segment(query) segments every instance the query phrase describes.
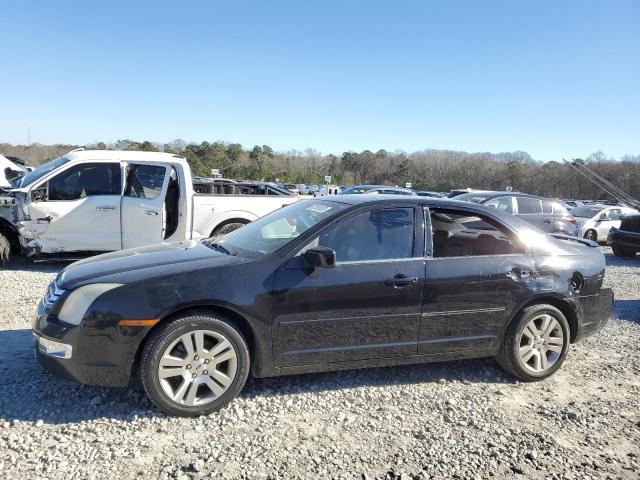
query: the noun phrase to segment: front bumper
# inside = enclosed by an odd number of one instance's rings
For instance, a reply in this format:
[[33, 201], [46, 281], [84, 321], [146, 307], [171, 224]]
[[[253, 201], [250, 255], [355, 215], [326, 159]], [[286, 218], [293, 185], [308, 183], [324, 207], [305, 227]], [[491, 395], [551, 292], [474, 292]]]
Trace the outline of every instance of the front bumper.
[[614, 293], [612, 289], [608, 288], [601, 288], [597, 294], [578, 297], [575, 299], [580, 321], [579, 326], [574, 342], [579, 341], [595, 333], [604, 327], [608, 322], [611, 316], [614, 298]]
[[[55, 375], [89, 385], [104, 386], [128, 386], [133, 363], [140, 340], [143, 334], [140, 327], [118, 329], [116, 322], [102, 319], [85, 322], [78, 326], [68, 324], [59, 320], [55, 314], [45, 308], [41, 301], [32, 325], [35, 343], [34, 347], [37, 360], [46, 369]], [[45, 351], [41, 345], [48, 341], [68, 346], [69, 357], [50, 355], [57, 350]]]

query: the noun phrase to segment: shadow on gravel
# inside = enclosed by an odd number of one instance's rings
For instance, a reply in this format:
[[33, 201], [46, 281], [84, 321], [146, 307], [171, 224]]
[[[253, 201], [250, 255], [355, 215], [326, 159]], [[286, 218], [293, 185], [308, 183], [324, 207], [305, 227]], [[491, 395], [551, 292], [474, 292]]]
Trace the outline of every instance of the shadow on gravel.
[[636, 255], [635, 257], [625, 258], [615, 256], [610, 249], [606, 250], [603, 250], [607, 266], [633, 267], [640, 267], [640, 255]]
[[627, 321], [635, 323], [640, 324], [640, 299], [636, 299], [632, 300], [614, 300], [614, 317], [620, 320]]
[[6, 262], [0, 266], [0, 270], [11, 271], [26, 271], [44, 273], [57, 273], [71, 262], [42, 262], [40, 261], [36, 262], [30, 259], [19, 257], [18, 258], [12, 259]]
[[[0, 422], [13, 420], [35, 422], [39, 420], [55, 424], [71, 424], [94, 419], [109, 419], [131, 420], [137, 417], [164, 417], [163, 413], [153, 406], [139, 386], [125, 389], [86, 386], [52, 376], [42, 369], [34, 357], [32, 332], [26, 329], [0, 331]], [[387, 367], [287, 376], [249, 381], [241, 394], [241, 398], [250, 399], [255, 397], [276, 396], [314, 392], [319, 393], [345, 389], [439, 382], [514, 383], [513, 379], [502, 372], [491, 358], [393, 367]]]

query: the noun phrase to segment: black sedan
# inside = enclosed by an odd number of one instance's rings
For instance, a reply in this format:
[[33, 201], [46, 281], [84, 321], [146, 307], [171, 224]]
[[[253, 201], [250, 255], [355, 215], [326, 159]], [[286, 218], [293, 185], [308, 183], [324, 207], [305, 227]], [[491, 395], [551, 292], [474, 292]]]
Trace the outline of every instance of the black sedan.
[[518, 218], [492, 208], [451, 200], [412, 196], [348, 195], [302, 201], [281, 209], [219, 239], [166, 244], [101, 255], [70, 265], [52, 282], [38, 308], [33, 325], [37, 357], [46, 368], [87, 384], [125, 387], [138, 372], [148, 396], [160, 409], [175, 415], [200, 415], [220, 409], [240, 392], [249, 374], [260, 377], [319, 371], [494, 356], [505, 370], [525, 381], [543, 380], [561, 367], [570, 344], [600, 329], [609, 319], [614, 294], [603, 286], [605, 259], [593, 241], [543, 233]]

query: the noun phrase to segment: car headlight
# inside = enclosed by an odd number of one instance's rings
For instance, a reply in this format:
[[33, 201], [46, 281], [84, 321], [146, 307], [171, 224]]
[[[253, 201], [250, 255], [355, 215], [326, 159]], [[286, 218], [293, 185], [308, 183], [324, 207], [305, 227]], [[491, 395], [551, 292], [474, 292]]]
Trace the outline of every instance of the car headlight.
[[113, 289], [121, 286], [123, 284], [109, 283], [97, 283], [82, 286], [72, 291], [65, 300], [58, 315], [59, 320], [70, 324], [79, 325], [87, 310], [93, 302], [101, 295]]

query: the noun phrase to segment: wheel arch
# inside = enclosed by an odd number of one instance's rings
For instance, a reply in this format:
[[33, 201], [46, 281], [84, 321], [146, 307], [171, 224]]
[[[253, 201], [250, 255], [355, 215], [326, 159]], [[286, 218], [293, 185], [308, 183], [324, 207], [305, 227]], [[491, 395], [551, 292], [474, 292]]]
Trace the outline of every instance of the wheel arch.
[[589, 228], [587, 229], [586, 229], [583, 235], [583, 238], [589, 238], [586, 236], [590, 233], [588, 232], [593, 232], [595, 235], [595, 241], [598, 241], [599, 237], [598, 232], [595, 228]]
[[12, 253], [17, 253], [20, 249], [20, 234], [16, 226], [4, 218], [0, 217], [0, 233], [4, 234], [10, 242], [12, 250]]
[[565, 317], [569, 325], [570, 333], [570, 342], [573, 343], [577, 337], [579, 326], [578, 312], [574, 304], [565, 298], [559, 295], [542, 294], [528, 300], [517, 308], [505, 324], [501, 337], [503, 337], [508, 327], [517, 315], [529, 306], [540, 304], [548, 304], [558, 309]]
[[133, 361], [131, 371], [132, 376], [138, 374], [141, 356], [145, 346], [151, 336], [152, 333], [176, 318], [182, 316], [192, 313], [207, 313], [220, 314], [228, 318], [240, 331], [246, 340], [249, 351], [252, 373], [259, 367], [261, 360], [261, 352], [260, 347], [256, 339], [256, 333], [248, 320], [242, 315], [227, 306], [216, 304], [196, 304], [180, 307], [164, 314], [155, 325], [148, 330], [138, 346]]
[[219, 223], [212, 229], [210, 234], [209, 237], [212, 237], [216, 231], [227, 225], [234, 223], [240, 223], [244, 225], [251, 223], [252, 220], [250, 220], [246, 218], [242, 218], [238, 217], [239, 218], [231, 218], [223, 221]]

